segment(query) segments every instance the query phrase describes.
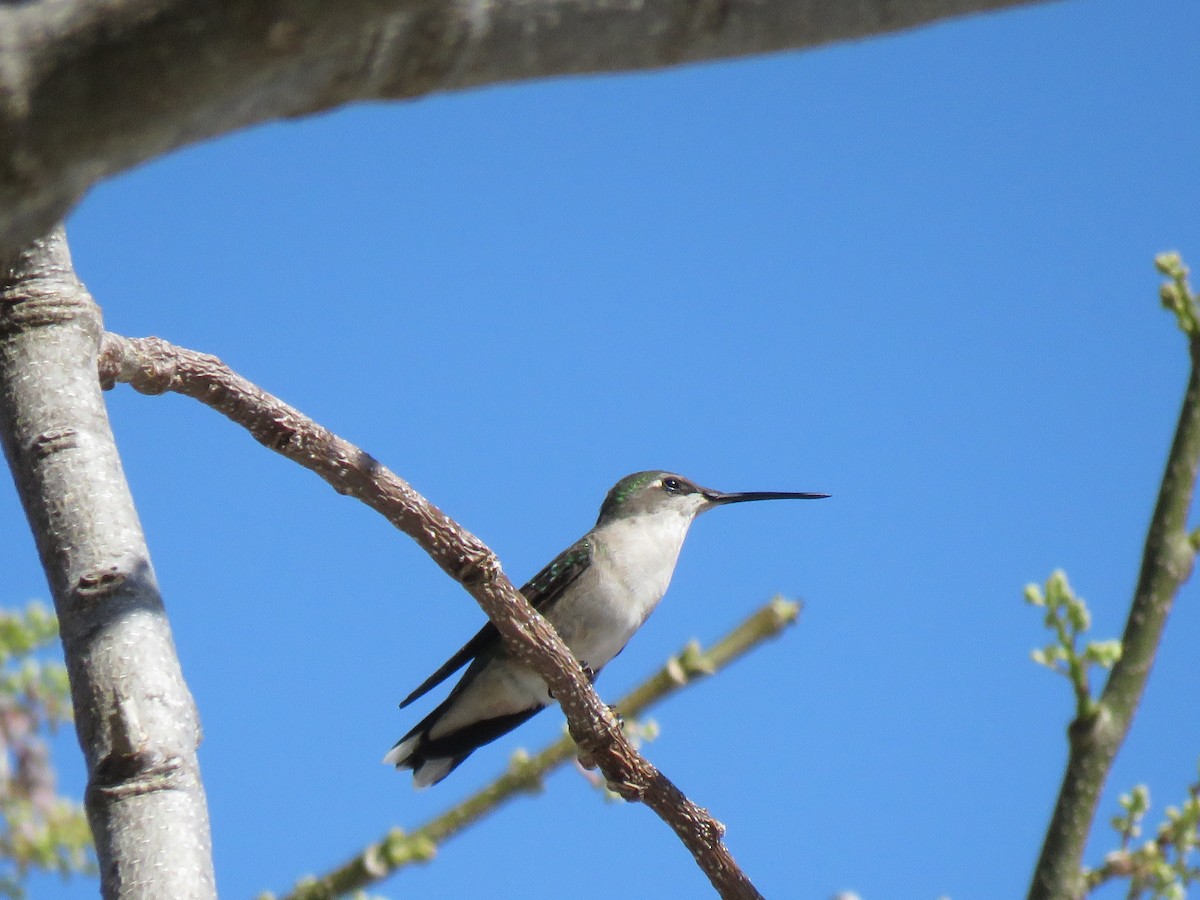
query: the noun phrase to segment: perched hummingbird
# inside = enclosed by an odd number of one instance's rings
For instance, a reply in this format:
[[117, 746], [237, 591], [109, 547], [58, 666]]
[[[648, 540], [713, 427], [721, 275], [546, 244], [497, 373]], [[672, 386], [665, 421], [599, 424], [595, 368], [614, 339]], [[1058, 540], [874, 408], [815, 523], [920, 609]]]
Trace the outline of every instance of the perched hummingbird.
[[[645, 471], [624, 477], [607, 493], [595, 527], [558, 556], [520, 590], [527, 599], [554, 627], [591, 678], [619, 653], [661, 600], [670, 582], [684, 538], [695, 516], [711, 508], [731, 503], [776, 499], [818, 499], [829, 495], [817, 493], [773, 492], [725, 493], [700, 487], [682, 476], [662, 471]], [[447, 698], [387, 752], [382, 762], [413, 771], [414, 785], [422, 788], [441, 781], [478, 748], [511, 731], [551, 703], [553, 698], [542, 678], [510, 657], [490, 622], [400, 704], [403, 709], [469, 662], [469, 667]]]

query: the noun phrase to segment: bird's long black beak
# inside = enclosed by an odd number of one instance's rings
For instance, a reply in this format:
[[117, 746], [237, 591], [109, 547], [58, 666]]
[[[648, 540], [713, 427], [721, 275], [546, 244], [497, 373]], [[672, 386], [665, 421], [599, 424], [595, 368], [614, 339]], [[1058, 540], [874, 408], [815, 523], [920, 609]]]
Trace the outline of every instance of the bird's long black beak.
[[795, 492], [741, 492], [729, 493], [707, 489], [702, 489], [702, 493], [711, 505], [722, 505], [734, 503], [766, 500], [789, 499], [820, 499], [829, 497], [829, 494], [821, 493]]

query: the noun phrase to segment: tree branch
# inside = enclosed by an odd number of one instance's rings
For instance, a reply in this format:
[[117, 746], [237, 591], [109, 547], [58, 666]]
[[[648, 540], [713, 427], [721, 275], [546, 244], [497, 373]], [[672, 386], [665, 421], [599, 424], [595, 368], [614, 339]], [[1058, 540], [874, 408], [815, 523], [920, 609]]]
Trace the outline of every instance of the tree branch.
[[[514, 757], [508, 772], [446, 812], [409, 833], [396, 828], [339, 867], [319, 877], [302, 879], [282, 900], [326, 900], [367, 889], [403, 867], [431, 859], [443, 843], [490, 814], [520, 794], [540, 792], [543, 778], [574, 755], [577, 745], [567, 736], [530, 757]], [[777, 598], [753, 614], [706, 652], [692, 641], [677, 656], [671, 657], [661, 669], [617, 703], [621, 716], [631, 719], [698, 680], [714, 674], [795, 622], [800, 606]], [[273, 895], [265, 895], [259, 900], [268, 900]]]
[[141, 528], [124, 478], [96, 376], [97, 350], [102, 329], [99, 311], [73, 270], [61, 227], [14, 256], [0, 259], [0, 437], [47, 575], [59, 619], [78, 732], [89, 774], [85, 805], [97, 850], [103, 895], [110, 898], [215, 897], [207, 810], [196, 755], [200, 732], [195, 708], [182, 676]]
[[49, 228], [97, 181], [179, 147], [257, 123], [315, 113], [351, 102], [401, 99], [491, 84], [564, 75], [646, 69], [807, 47], [905, 29], [956, 16], [1025, 4], [1038, 0], [632, 0], [347, 0], [333, 4], [300, 0], [106, 0], [27, 0], [0, 4], [0, 250], [17, 247]]
[[1178, 422], [1146, 538], [1139, 577], [1122, 640], [1122, 654], [1111, 671], [1099, 699], [1086, 714], [1077, 717], [1068, 728], [1069, 758], [1060, 791], [1028, 895], [1031, 900], [1060, 900], [1081, 897], [1087, 892], [1082, 869], [1083, 852], [1103, 787], [1116, 754], [1125, 739], [1146, 684], [1163, 631], [1178, 589], [1191, 574], [1196, 548], [1185, 528], [1200, 464], [1200, 323], [1195, 298], [1186, 285], [1186, 272], [1176, 258], [1176, 268], [1169, 271], [1162, 256], [1158, 266], [1173, 279], [1163, 290], [1163, 304], [1174, 309], [1187, 339], [1191, 365]]
[[472, 595], [495, 624], [509, 652], [543, 678], [566, 715], [570, 732], [585, 758], [597, 763], [612, 789], [626, 799], [643, 802], [670, 825], [724, 898], [755, 898], [760, 896], [721, 840], [724, 828], [638, 753], [625, 736], [611, 711], [599, 700], [580, 665], [546, 620], [537, 614], [505, 576], [495, 555], [482, 543], [373, 458], [236, 374], [215, 357], [180, 348], [156, 338], [126, 339], [109, 333], [104, 336], [99, 368], [102, 383], [126, 382], [142, 393], [178, 392], [197, 399], [246, 428], [257, 441], [318, 474], [337, 491], [361, 500], [415, 540], [437, 564]]

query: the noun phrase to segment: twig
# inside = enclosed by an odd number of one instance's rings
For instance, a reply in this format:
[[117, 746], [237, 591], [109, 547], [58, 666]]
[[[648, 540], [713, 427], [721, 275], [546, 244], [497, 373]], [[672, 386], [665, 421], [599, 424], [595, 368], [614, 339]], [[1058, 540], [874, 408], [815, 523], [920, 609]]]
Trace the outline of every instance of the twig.
[[570, 732], [585, 757], [597, 763], [611, 788], [627, 800], [643, 802], [671, 826], [723, 898], [761, 897], [721, 839], [725, 828], [640, 755], [625, 736], [611, 711], [597, 697], [580, 665], [546, 620], [536, 613], [505, 576], [495, 555], [477, 538], [436, 508], [404, 481], [366, 453], [233, 372], [216, 357], [180, 348], [158, 338], [130, 339], [108, 333], [104, 336], [99, 364], [101, 383], [107, 387], [121, 381], [148, 395], [172, 390], [197, 399], [246, 428], [257, 441], [316, 473], [339, 492], [361, 500], [415, 540], [436, 563], [472, 595], [495, 624], [508, 651], [543, 678], [566, 715]]
[[[544, 776], [573, 757], [576, 747], [568, 736], [532, 755], [513, 759], [509, 771], [456, 806], [410, 832], [396, 828], [336, 869], [318, 877], [302, 879], [282, 900], [327, 900], [369, 887], [408, 865], [430, 860], [440, 845], [521, 794], [540, 792]], [[632, 720], [657, 703], [698, 680], [715, 673], [797, 621], [800, 606], [778, 598], [757, 611], [707, 651], [692, 641], [677, 656], [671, 657], [661, 669], [619, 701], [617, 707], [622, 716]]]

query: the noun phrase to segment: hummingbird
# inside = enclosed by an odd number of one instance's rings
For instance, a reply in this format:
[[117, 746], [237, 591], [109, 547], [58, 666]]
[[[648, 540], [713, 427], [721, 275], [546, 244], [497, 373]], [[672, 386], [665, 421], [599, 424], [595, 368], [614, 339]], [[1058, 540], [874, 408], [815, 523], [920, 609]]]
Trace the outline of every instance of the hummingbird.
[[[548, 619], [592, 680], [619, 653], [659, 603], [667, 589], [690, 524], [701, 513], [718, 506], [760, 500], [825, 498], [827, 493], [759, 492], [726, 493], [699, 486], [685, 477], [665, 471], [644, 471], [625, 476], [607, 494], [594, 527], [533, 577], [520, 591], [536, 610]], [[413, 771], [414, 785], [420, 789], [440, 782], [478, 748], [506, 734], [549, 705], [554, 699], [541, 677], [509, 656], [494, 625], [490, 622], [399, 704], [403, 709], [470, 663], [446, 699], [402, 737], [383, 758], [383, 763]]]

